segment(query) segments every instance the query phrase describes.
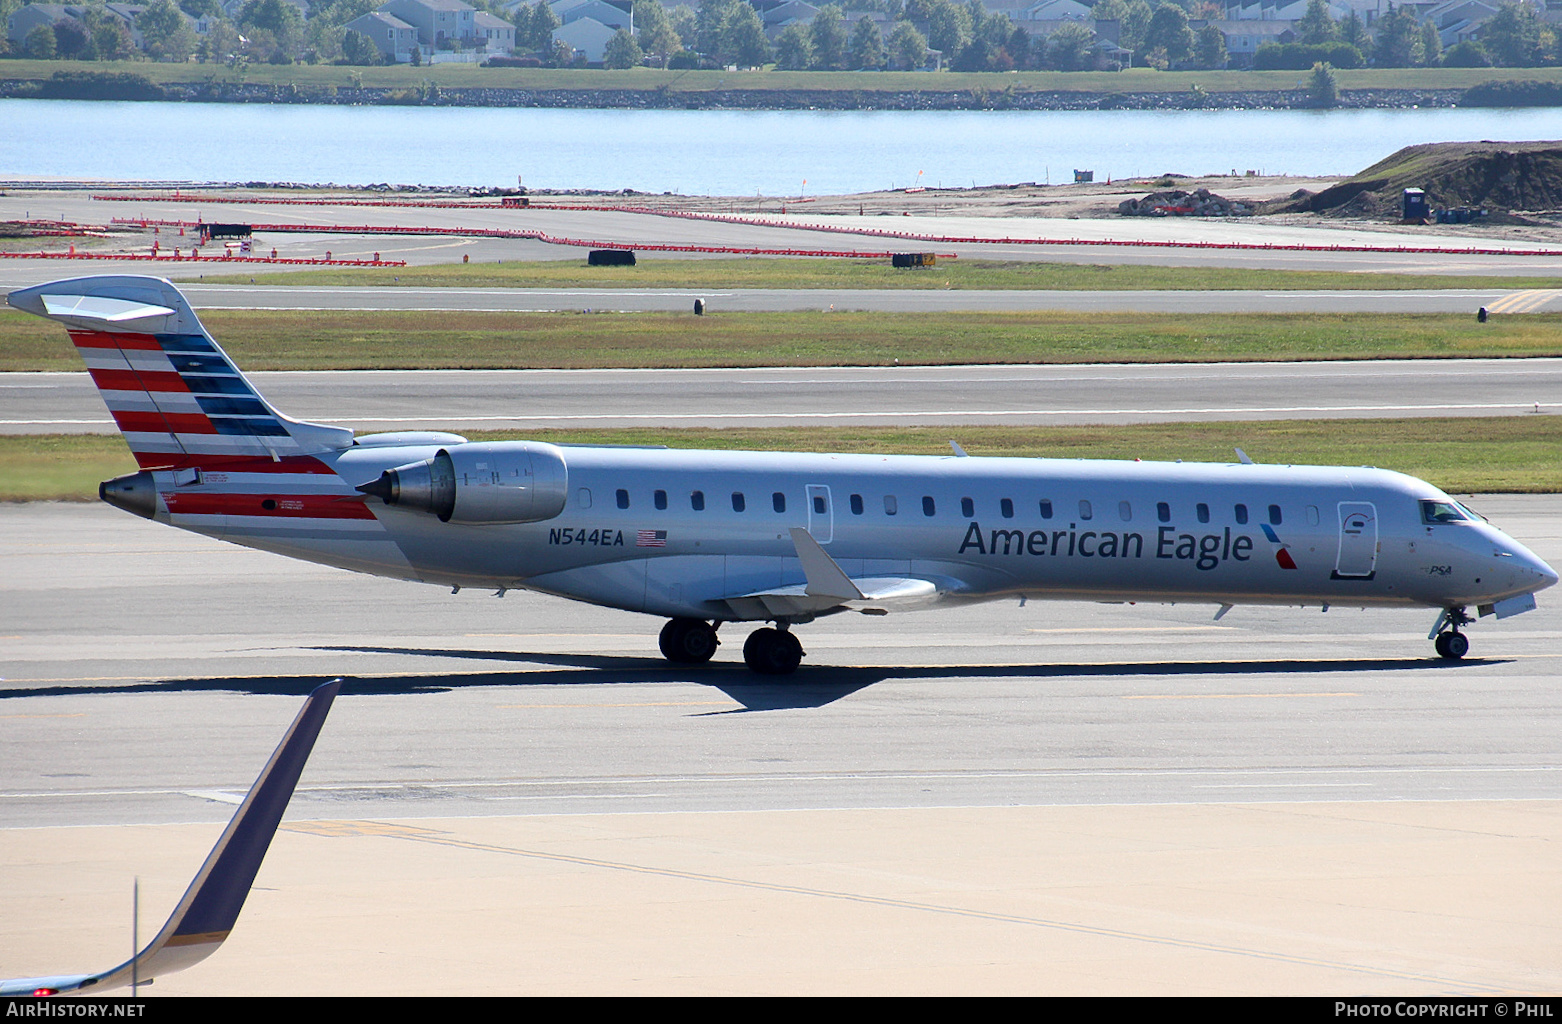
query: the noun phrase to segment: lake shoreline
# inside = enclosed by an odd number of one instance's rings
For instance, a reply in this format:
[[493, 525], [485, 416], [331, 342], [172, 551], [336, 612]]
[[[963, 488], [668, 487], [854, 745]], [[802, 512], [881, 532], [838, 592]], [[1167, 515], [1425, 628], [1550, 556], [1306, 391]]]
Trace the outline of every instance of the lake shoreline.
[[[771, 89], [724, 89], [676, 91], [660, 88], [555, 89], [441, 86], [430, 81], [407, 87], [341, 86], [218, 82], [172, 82], [156, 87], [161, 95], [60, 96], [51, 93], [48, 82], [15, 79], [0, 81], [0, 98], [131, 99], [171, 102], [263, 104], [313, 104], [347, 106], [437, 106], [556, 109], [915, 111], [1005, 110], [1009, 111], [1216, 110], [1307, 110], [1317, 106], [1306, 89], [1217, 91], [1196, 88], [1178, 91], [1108, 92], [973, 88], [949, 90]], [[1369, 88], [1340, 90], [1338, 108], [1394, 110], [1459, 107], [1466, 89]]]

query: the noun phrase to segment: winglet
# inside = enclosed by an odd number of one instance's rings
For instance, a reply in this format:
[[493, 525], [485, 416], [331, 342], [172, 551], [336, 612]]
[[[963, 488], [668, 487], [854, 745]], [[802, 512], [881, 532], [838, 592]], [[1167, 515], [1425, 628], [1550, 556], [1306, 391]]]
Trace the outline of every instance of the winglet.
[[0, 996], [52, 994], [90, 988], [95, 993], [131, 985], [133, 971], [140, 983], [190, 967], [215, 952], [234, 925], [342, 681], [338, 679], [314, 689], [170, 917], [153, 941], [130, 961], [99, 975], [61, 976], [0, 981]]
[[949, 443], [955, 456], [960, 457], [968, 457], [968, 453], [953, 439], [949, 439]]
[[841, 600], [865, 600], [864, 595], [839, 566], [805, 529], [793, 527], [790, 532], [807, 581], [805, 592], [808, 596], [835, 598]]
[[1238, 457], [1241, 464], [1246, 465], [1254, 465], [1253, 460], [1239, 447], [1234, 449]]

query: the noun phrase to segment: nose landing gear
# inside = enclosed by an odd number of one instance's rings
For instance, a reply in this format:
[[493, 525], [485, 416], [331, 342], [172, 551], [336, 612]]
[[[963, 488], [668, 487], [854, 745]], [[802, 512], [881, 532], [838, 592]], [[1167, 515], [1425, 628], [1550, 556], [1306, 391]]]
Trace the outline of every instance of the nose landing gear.
[[[1434, 639], [1434, 648], [1440, 657], [1447, 660], [1458, 660], [1464, 658], [1469, 649], [1469, 641], [1459, 628], [1473, 621], [1468, 615], [1464, 607], [1460, 606], [1443, 610], [1428, 637]], [[1444, 630], [1446, 624], [1449, 628]]]

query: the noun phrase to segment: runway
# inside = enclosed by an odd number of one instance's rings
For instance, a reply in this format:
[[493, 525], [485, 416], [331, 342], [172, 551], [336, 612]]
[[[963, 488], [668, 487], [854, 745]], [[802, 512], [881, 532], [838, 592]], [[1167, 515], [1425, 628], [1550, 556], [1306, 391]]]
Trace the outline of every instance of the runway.
[[[1554, 413], [1562, 403], [1562, 360], [1558, 359], [1192, 364], [656, 370], [264, 372], [248, 375], [264, 395], [288, 416], [347, 425], [361, 431], [412, 429], [535, 429], [547, 427], [864, 425], [1059, 424], [1208, 420], [1482, 416]], [[0, 433], [113, 433], [114, 425], [86, 373], [0, 374]]]
[[181, 283], [181, 289], [198, 309], [357, 310], [398, 310], [686, 312], [701, 298], [709, 313], [819, 310], [911, 312], [1016, 311], [1215, 313], [1465, 313], [1471, 315], [1484, 306], [1493, 314], [1562, 311], [1562, 289], [1455, 289], [1384, 291], [1179, 291], [909, 290], [836, 289], [830, 290], [754, 289], [492, 289], [397, 287], [234, 286]]
[[[233, 939], [214, 960], [157, 983], [159, 993], [1209, 993], [1507, 993], [1556, 991], [1554, 843], [1562, 837], [1562, 782], [1554, 680], [1562, 666], [1562, 613], [1552, 600], [1520, 618], [1475, 626], [1471, 661], [1440, 664], [1424, 638], [1433, 613], [1240, 608], [1214, 623], [1211, 606], [1005, 605], [877, 619], [841, 615], [799, 628], [809, 657], [792, 681], [760, 682], [737, 666], [737, 629], [707, 669], [675, 669], [654, 656], [655, 620], [513, 593], [505, 598], [369, 579], [182, 534], [93, 504], [0, 507], [1, 746], [0, 974], [88, 968], [119, 961], [131, 874], [142, 878], [143, 934], [167, 911], [310, 685], [340, 673], [350, 677]], [[1562, 560], [1562, 505], [1555, 496], [1478, 496], [1473, 505], [1552, 562]]]

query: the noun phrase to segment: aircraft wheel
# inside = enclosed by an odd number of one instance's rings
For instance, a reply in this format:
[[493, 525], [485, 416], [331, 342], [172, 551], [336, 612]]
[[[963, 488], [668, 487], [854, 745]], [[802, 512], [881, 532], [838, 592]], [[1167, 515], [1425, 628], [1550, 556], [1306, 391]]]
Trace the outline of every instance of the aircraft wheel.
[[1469, 648], [1469, 640], [1464, 634], [1451, 631], [1446, 631], [1439, 634], [1434, 641], [1434, 646], [1438, 654], [1443, 658], [1449, 660], [1458, 660], [1464, 658]]
[[793, 634], [768, 627], [757, 630], [749, 636], [744, 645], [744, 659], [749, 668], [757, 673], [769, 675], [790, 675], [797, 669], [804, 654], [799, 641]]
[[671, 661], [684, 664], [701, 664], [710, 660], [720, 642], [713, 627], [707, 622], [697, 619], [678, 618], [670, 620], [663, 628], [659, 637], [659, 647], [664, 656]]

